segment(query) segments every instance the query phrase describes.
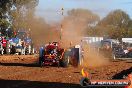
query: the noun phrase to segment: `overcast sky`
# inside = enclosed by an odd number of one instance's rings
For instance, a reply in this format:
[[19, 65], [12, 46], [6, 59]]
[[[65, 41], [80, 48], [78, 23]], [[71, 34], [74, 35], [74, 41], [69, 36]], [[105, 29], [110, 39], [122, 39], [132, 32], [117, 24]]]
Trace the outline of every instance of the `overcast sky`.
[[66, 12], [69, 10], [77, 8], [81, 8], [88, 9], [97, 14], [102, 18], [107, 15], [110, 11], [117, 9], [121, 9], [126, 12], [126, 13], [130, 15], [131, 19], [132, 17], [132, 1], [130, 0], [39, 0], [39, 4], [36, 9], [36, 14], [37, 16], [44, 17], [47, 22], [50, 21], [58, 21], [61, 17], [61, 9], [63, 6], [65, 13], [64, 15], [66, 15]]

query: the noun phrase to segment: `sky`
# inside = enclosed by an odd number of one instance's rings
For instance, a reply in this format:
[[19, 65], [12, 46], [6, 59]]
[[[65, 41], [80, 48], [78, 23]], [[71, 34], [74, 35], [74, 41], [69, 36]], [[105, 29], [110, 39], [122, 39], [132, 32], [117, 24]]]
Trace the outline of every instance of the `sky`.
[[116, 9], [120, 9], [124, 11], [132, 18], [132, 1], [130, 0], [39, 0], [39, 3], [37, 7], [36, 8], [36, 14], [38, 17], [42, 17], [48, 22], [55, 22], [59, 21], [62, 18], [61, 11], [62, 6], [64, 9], [64, 15], [66, 15], [67, 11], [73, 9], [81, 8], [91, 10], [92, 12], [97, 14], [102, 18], [106, 16], [107, 16], [108, 13]]

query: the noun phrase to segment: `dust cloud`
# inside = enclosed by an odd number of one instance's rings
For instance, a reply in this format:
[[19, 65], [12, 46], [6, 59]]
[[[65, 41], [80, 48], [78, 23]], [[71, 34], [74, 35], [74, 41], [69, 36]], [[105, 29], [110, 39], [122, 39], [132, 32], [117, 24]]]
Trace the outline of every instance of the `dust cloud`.
[[31, 30], [31, 36], [36, 47], [37, 46], [41, 46], [47, 43], [54, 41], [58, 41], [59, 37], [59, 31], [57, 29], [56, 25], [53, 25], [47, 24], [43, 18], [35, 18], [33, 19], [29, 22]]
[[109, 58], [107, 58], [100, 54], [102, 53], [99, 53], [99, 49], [94, 47], [87, 44], [84, 44], [83, 46], [84, 52], [83, 56], [84, 54], [84, 60], [82, 66], [85, 67], [98, 67], [103, 66], [109, 64]]
[[71, 46], [73, 46], [79, 44], [80, 44], [80, 42], [85, 33], [83, 32], [84, 30], [84, 24], [81, 24], [81, 22], [76, 22], [72, 20], [69, 18], [65, 18], [62, 22], [62, 39], [63, 47], [67, 48]]
[[64, 18], [61, 23], [62, 25], [62, 40], [63, 46], [67, 48], [67, 47], [72, 46], [79, 44], [80, 44], [80, 40], [81, 42], [82, 37], [87, 36], [88, 36], [88, 28], [89, 28], [88, 24], [91, 24], [97, 21], [98, 19], [99, 21], [99, 17], [97, 15], [86, 9], [73, 9], [67, 12], [68, 15], [64, 17]]

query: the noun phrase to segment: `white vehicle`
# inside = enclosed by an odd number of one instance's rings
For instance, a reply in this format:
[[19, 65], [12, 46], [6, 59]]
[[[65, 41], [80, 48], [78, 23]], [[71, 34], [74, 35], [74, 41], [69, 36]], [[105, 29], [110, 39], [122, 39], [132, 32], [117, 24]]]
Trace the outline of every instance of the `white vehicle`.
[[22, 42], [20, 38], [18, 44], [16, 44], [16, 53], [18, 53], [20, 55], [25, 55], [25, 49], [22, 45], [23, 40]]

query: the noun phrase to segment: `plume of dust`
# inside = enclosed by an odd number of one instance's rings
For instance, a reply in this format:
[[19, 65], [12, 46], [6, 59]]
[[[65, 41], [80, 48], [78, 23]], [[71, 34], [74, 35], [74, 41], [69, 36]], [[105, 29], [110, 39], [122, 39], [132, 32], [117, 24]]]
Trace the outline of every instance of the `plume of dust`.
[[41, 46], [50, 42], [54, 41], [58, 41], [59, 39], [59, 31], [57, 29], [56, 25], [54, 26], [50, 26], [52, 25], [47, 24], [43, 18], [35, 18], [31, 19], [31, 21], [29, 23], [31, 31], [31, 35], [34, 43], [36, 47], [37, 46]]
[[79, 21], [78, 22], [74, 20], [71, 19], [73, 18], [67, 17], [62, 21], [62, 46], [65, 48], [69, 48], [67, 47], [73, 46], [79, 44], [80, 44], [80, 42], [82, 38], [85, 34], [87, 32], [83, 32], [86, 30], [84, 30], [85, 26], [86, 26], [83, 22]]
[[98, 48], [96, 48], [90, 45], [86, 44], [84, 44], [83, 47], [84, 51], [83, 56], [84, 54], [84, 60], [82, 66], [85, 67], [97, 67], [104, 66], [108, 64], [109, 64], [109, 60], [110, 59], [106, 58], [98, 52]]

